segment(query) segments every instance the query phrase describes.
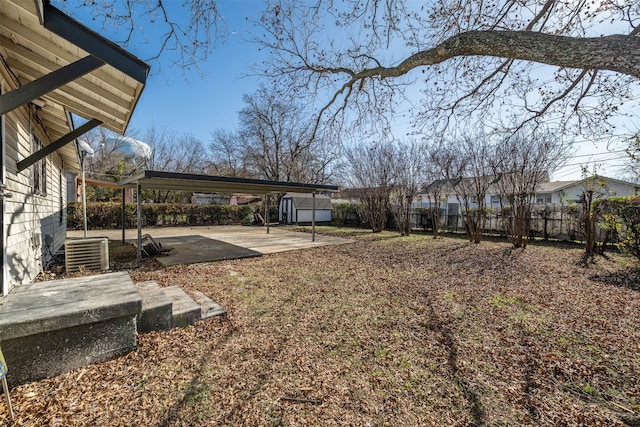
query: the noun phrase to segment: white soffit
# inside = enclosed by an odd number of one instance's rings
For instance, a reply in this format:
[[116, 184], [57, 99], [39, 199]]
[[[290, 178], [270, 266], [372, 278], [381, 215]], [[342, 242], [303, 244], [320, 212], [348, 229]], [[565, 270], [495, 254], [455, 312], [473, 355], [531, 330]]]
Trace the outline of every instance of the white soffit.
[[[42, 7], [51, 17], [50, 22], [58, 21], [58, 26], [69, 28], [71, 36], [86, 35], [86, 39], [97, 41], [93, 45], [105, 47], [101, 52], [87, 52], [46, 27], [47, 23], [40, 23], [40, 13], [36, 0], [0, 0], [0, 55], [14, 78], [13, 85], [21, 86], [88, 56], [114, 52], [133, 64], [139, 71], [137, 79], [120, 70], [115, 62], [102, 58], [106, 64], [42, 96], [46, 106], [37, 112], [52, 142], [70, 132], [65, 110], [88, 120], [95, 119], [101, 121], [103, 126], [120, 134], [124, 133], [143, 89], [149, 68], [146, 64], [97, 34], [45, 3]], [[72, 151], [76, 157], [74, 144], [69, 144], [59, 151], [64, 157]]]

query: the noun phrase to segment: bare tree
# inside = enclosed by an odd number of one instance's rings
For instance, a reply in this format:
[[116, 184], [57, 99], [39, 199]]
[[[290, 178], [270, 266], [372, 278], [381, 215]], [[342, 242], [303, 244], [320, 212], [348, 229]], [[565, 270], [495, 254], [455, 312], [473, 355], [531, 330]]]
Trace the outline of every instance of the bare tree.
[[515, 247], [526, 247], [530, 236], [530, 222], [532, 205], [535, 201], [535, 195], [541, 184], [549, 179], [550, 175], [567, 160], [569, 144], [564, 143], [559, 137], [547, 131], [537, 131], [532, 129], [529, 133], [521, 132], [514, 135], [510, 135], [496, 144], [494, 156], [490, 159], [493, 173], [496, 177], [494, 186], [499, 200], [503, 227], [507, 237]]
[[626, 153], [629, 157], [629, 161], [626, 167], [627, 172], [633, 182], [640, 183], [640, 134], [637, 134], [632, 137], [626, 150], [625, 149]]
[[[262, 70], [267, 77], [280, 81], [301, 96], [304, 89], [329, 95], [322, 112], [333, 108], [336, 114], [351, 104], [360, 119], [368, 118], [373, 122], [384, 122], [395, 105], [388, 102], [391, 96], [403, 96], [402, 86], [421, 87], [425, 92], [420, 116], [427, 122], [437, 122], [442, 127], [488, 119], [484, 113], [493, 108], [507, 108], [521, 118], [521, 125], [544, 116], [555, 116], [565, 124], [601, 130], [611, 130], [605, 119], [614, 116], [637, 88], [640, 75], [640, 4], [634, 0], [615, 0], [598, 2], [546, 0], [500, 0], [489, 3], [478, 0], [442, 0], [425, 4], [408, 0], [360, 1], [355, 0], [307, 2], [303, 0], [276, 0], [267, 2], [255, 40], [272, 53], [272, 59]], [[186, 69], [198, 66], [227, 32], [222, 18], [224, 6], [215, 1], [188, 0], [180, 4], [181, 10], [168, 1], [98, 0], [90, 2], [62, 2], [65, 8], [92, 7], [91, 16], [105, 27], [122, 33], [120, 44], [133, 43], [138, 33], [151, 27], [164, 30], [155, 57], [168, 52], [174, 63]], [[423, 74], [411, 73], [419, 68]]]
[[395, 176], [393, 188], [391, 192], [391, 201], [398, 230], [402, 235], [409, 235], [411, 230], [411, 218], [413, 210], [413, 203], [418, 193], [420, 188], [424, 183], [424, 152], [420, 144], [415, 141], [409, 141], [409, 142], [397, 144], [394, 162], [395, 172]]
[[269, 180], [323, 183], [332, 179], [332, 165], [340, 158], [340, 144], [334, 141], [329, 141], [323, 132], [313, 131], [314, 123], [301, 104], [291, 101], [283, 100], [277, 91], [262, 86], [255, 94], [243, 96], [246, 106], [240, 112], [240, 135], [244, 144], [245, 155], [250, 167], [261, 177]]
[[[175, 132], [164, 129], [151, 128], [147, 130], [144, 137], [145, 141], [151, 148], [152, 152], [145, 165], [145, 169], [183, 173], [202, 173], [206, 170], [207, 162], [207, 154], [203, 142], [188, 134], [180, 135]], [[170, 191], [152, 190], [146, 196], [157, 202], [182, 202], [189, 199], [188, 195]]]
[[593, 256], [598, 250], [596, 229], [599, 212], [595, 209], [594, 202], [599, 199], [605, 196], [608, 192], [606, 181], [597, 175], [597, 166], [590, 172], [586, 166], [582, 166], [583, 188], [580, 198], [580, 202], [582, 209], [581, 225], [582, 231], [585, 241], [585, 256]]
[[451, 165], [449, 181], [453, 184], [453, 189], [460, 204], [467, 233], [471, 242], [480, 243], [483, 236], [487, 218], [486, 196], [489, 188], [494, 180], [490, 166], [493, 154], [493, 148], [488, 139], [484, 135], [474, 136], [467, 135], [455, 143], [455, 150], [458, 154]]
[[404, 87], [425, 91], [418, 112], [422, 124], [434, 124], [440, 131], [465, 125], [472, 126], [498, 118], [506, 110], [520, 118], [512, 131], [543, 117], [554, 118], [566, 128], [575, 127], [587, 132], [612, 131], [607, 119], [615, 116], [638, 88], [640, 81], [640, 3], [633, 0], [614, 0], [595, 4], [583, 1], [534, 0], [485, 2], [478, 0], [444, 0], [426, 3], [400, 0], [375, 1], [317, 2], [312, 6], [301, 0], [282, 0], [271, 3], [263, 16], [257, 42], [272, 52], [272, 60], [262, 70], [270, 77], [280, 80], [297, 92], [307, 89], [323, 97], [321, 115], [343, 119], [355, 113], [359, 122], [386, 122], [395, 104], [389, 101], [407, 99]]
[[210, 166], [211, 171], [216, 175], [236, 177], [251, 177], [248, 169], [247, 160], [247, 154], [243, 143], [240, 136], [237, 132], [233, 132], [223, 129], [216, 129], [212, 134], [212, 138], [209, 147], [212, 157], [212, 162]]
[[365, 208], [367, 218], [370, 226], [374, 232], [380, 232], [385, 228], [389, 206], [396, 171], [395, 167], [396, 151], [393, 142], [386, 142], [360, 144], [346, 150], [350, 180]]
[[451, 179], [456, 179], [459, 172], [452, 170], [458, 165], [457, 154], [452, 147], [446, 141], [434, 139], [427, 142], [425, 150], [425, 178], [429, 184], [425, 186], [425, 192], [428, 198], [430, 209], [434, 238], [438, 238], [442, 221], [441, 220], [441, 205], [444, 200], [445, 204], [452, 189]]
[[101, 0], [77, 1], [61, 1], [61, 7], [73, 15], [75, 10], [83, 8], [82, 14], [89, 14], [93, 20], [101, 25], [103, 31], [113, 34], [113, 41], [125, 47], [135, 47], [142, 40], [154, 43], [150, 55], [144, 59], [155, 61], [160, 65], [159, 57], [165, 58], [164, 62], [181, 68], [186, 71], [193, 68], [198, 68], [200, 63], [206, 61], [218, 42], [223, 42], [228, 34], [228, 30], [218, 6], [218, 2], [213, 0], [192, 0], [179, 3], [165, 0]]

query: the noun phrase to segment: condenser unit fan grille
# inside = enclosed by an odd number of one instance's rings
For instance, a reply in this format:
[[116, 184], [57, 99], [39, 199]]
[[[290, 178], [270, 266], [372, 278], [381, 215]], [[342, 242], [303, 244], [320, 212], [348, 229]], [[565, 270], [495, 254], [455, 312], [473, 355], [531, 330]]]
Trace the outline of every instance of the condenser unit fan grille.
[[68, 273], [83, 270], [109, 270], [109, 247], [107, 238], [93, 238], [91, 239], [85, 239], [69, 240], [65, 241], [65, 258], [66, 272]]

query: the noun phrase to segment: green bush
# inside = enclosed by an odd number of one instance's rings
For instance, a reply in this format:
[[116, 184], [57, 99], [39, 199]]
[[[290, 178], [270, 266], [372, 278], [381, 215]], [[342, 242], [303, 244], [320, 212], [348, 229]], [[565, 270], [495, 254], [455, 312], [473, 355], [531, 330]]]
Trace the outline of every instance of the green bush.
[[596, 200], [593, 207], [599, 214], [602, 221], [599, 223], [600, 227], [616, 234], [621, 248], [626, 252], [639, 259], [640, 259], [640, 196], [628, 196], [626, 197], [610, 197], [603, 199]]
[[[253, 215], [253, 206], [205, 205], [180, 204], [166, 203], [142, 203], [142, 210], [143, 226], [185, 226], [224, 225], [239, 224], [246, 218]], [[117, 229], [122, 227], [122, 204], [117, 202], [92, 202], [87, 205], [87, 224], [89, 229]], [[69, 203], [67, 207], [67, 228], [72, 229], [81, 229], [83, 225], [82, 210], [82, 203]], [[125, 203], [125, 228], [137, 228], [136, 203]]]
[[361, 226], [365, 222], [362, 217], [361, 212], [364, 211], [362, 203], [356, 203], [343, 202], [333, 205], [333, 223], [337, 225], [352, 225]]

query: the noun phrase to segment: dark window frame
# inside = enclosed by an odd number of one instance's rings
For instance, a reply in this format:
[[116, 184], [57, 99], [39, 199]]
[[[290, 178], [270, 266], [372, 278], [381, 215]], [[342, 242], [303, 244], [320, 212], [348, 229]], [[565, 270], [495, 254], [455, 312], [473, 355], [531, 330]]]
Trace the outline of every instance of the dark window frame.
[[[35, 195], [46, 196], [47, 194], [47, 185], [48, 181], [47, 176], [47, 156], [33, 164], [33, 191]], [[44, 145], [34, 132], [31, 136], [32, 140], [32, 154], [42, 149]]]

